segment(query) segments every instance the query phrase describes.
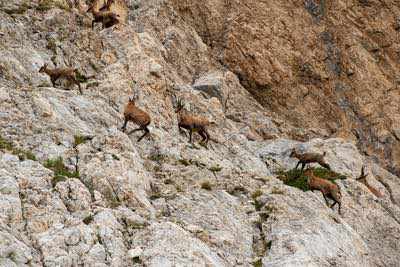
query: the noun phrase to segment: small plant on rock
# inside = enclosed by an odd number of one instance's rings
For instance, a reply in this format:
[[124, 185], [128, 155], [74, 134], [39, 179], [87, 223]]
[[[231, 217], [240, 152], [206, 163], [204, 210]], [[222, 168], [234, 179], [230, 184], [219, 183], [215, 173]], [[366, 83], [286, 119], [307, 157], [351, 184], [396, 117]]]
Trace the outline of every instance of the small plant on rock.
[[72, 172], [65, 166], [62, 158], [60, 157], [59, 157], [55, 159], [49, 159], [45, 161], [44, 166], [49, 169], [50, 169], [54, 172], [54, 176], [52, 182], [53, 187], [55, 187], [57, 183], [61, 181], [65, 181], [68, 178], [79, 178], [79, 172], [73, 171], [75, 172]]
[[[283, 181], [286, 185], [292, 186], [302, 190], [303, 191], [308, 191], [309, 189], [308, 183], [307, 181], [308, 177], [299, 169], [291, 169], [293, 170], [286, 171], [282, 170], [277, 173], [279, 179]], [[338, 179], [345, 179], [347, 178], [343, 175], [327, 169], [318, 167], [319, 168], [312, 168], [314, 174], [322, 178], [330, 181], [333, 182]]]
[[36, 157], [31, 151], [27, 151], [19, 148], [17, 148], [10, 142], [0, 136], [0, 150], [5, 150], [9, 152], [14, 155], [18, 156], [20, 160], [27, 160], [27, 159], [36, 161]]
[[208, 181], [203, 181], [201, 184], [201, 188], [205, 190], [211, 191], [212, 189], [212, 184]]
[[73, 147], [76, 147], [80, 145], [81, 144], [83, 144], [89, 140], [91, 140], [91, 138], [89, 137], [84, 136], [80, 135], [75, 135], [74, 138], [74, 142]]
[[260, 196], [263, 194], [261, 190], [259, 189], [255, 191], [254, 191], [251, 196], [253, 200], [255, 200]]
[[222, 167], [218, 165], [214, 165], [216, 166], [211, 166], [209, 169], [210, 171], [215, 173], [216, 172], [220, 172], [222, 169]]
[[86, 217], [83, 219], [83, 222], [87, 225], [89, 225], [93, 220], [94, 219], [92, 215], [90, 215]]

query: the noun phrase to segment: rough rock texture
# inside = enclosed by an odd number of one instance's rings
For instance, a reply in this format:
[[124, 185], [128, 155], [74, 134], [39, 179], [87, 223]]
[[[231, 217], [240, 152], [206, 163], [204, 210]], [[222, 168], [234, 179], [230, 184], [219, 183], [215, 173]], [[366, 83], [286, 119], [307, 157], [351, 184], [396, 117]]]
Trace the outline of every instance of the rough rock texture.
[[[388, 1], [233, 1], [209, 0], [201, 2], [173, 0], [127, 1], [128, 12], [126, 24], [102, 30], [91, 28], [91, 15], [84, 12], [89, 2], [58, 0], [29, 1], [10, 0], [0, 4], [0, 266], [359, 266], [397, 266], [400, 259], [400, 180], [398, 176], [399, 148], [397, 71], [398, 3]], [[326, 152], [326, 158], [333, 170], [348, 177], [337, 182], [342, 194], [342, 215], [327, 207], [321, 193], [300, 190], [286, 185], [279, 179], [279, 172], [293, 168], [297, 162], [288, 156], [294, 146], [301, 152]], [[208, 128], [212, 139], [207, 148], [199, 144], [200, 137], [194, 132], [194, 144], [188, 144], [188, 137], [178, 131], [176, 114], [173, 107], [173, 94], [185, 100], [187, 110], [206, 117], [215, 123]], [[125, 134], [121, 130], [124, 106], [134, 91], [139, 92], [138, 106], [151, 116], [150, 135], [137, 144], [138, 132], [127, 134], [138, 126], [129, 123]], [[53, 88], [48, 76], [37, 72], [45, 62], [53, 67], [69, 66], [79, 69], [84, 95], [62, 79]], [[383, 195], [377, 198], [365, 185], [357, 181], [362, 166], [367, 166], [368, 183]]]
[[400, 6], [397, 1], [387, 0], [339, 0], [329, 1], [323, 0], [285, 1], [231, 0], [206, 0], [201, 2], [172, 0], [174, 7], [183, 20], [193, 27], [209, 47], [215, 57], [229, 70], [237, 75], [242, 85], [251, 92], [262, 105], [299, 127], [320, 128], [327, 130], [330, 136], [343, 137], [356, 140], [362, 154], [378, 156], [381, 164], [400, 175], [400, 146], [399, 129], [400, 125], [399, 54], [399, 24]]

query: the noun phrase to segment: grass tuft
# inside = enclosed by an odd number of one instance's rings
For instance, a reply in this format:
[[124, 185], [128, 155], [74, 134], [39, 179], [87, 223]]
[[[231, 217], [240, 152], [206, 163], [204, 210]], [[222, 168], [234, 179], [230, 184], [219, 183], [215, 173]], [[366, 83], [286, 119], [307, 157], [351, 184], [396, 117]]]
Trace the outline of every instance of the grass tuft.
[[201, 188], [205, 190], [211, 191], [212, 189], [212, 185], [209, 181], [205, 181], [201, 183]]
[[152, 154], [149, 158], [150, 160], [160, 163], [165, 161], [168, 157], [169, 156], [159, 153], [156, 153]]
[[89, 225], [93, 220], [94, 219], [92, 215], [90, 215], [86, 217], [83, 219], [83, 222], [87, 225]]
[[[290, 186], [295, 187], [303, 191], [308, 191], [309, 189], [307, 179], [309, 178], [299, 169], [291, 169], [293, 170], [285, 171], [281, 170], [283, 171], [278, 172], [278, 178], [282, 180], [285, 184]], [[330, 181], [333, 182], [338, 179], [345, 179], [347, 178], [343, 175], [321, 167], [316, 167], [318, 168], [312, 168], [313, 171], [315, 175], [322, 178]]]
[[31, 5], [30, 7], [29, 2], [22, 2], [17, 8], [13, 9], [8, 9], [4, 10], [4, 12], [10, 15], [19, 15], [24, 14], [27, 10], [31, 8]]
[[263, 194], [261, 190], [259, 189], [255, 191], [254, 191], [251, 196], [253, 200], [255, 200], [260, 196]]
[[11, 151], [13, 148], [13, 147], [12, 143], [8, 141], [0, 136], [0, 149], [3, 149]]
[[27, 159], [36, 161], [37, 160], [35, 155], [30, 151], [25, 150], [18, 148], [15, 147], [12, 143], [0, 136], [0, 149], [2, 150], [6, 150], [10, 152], [14, 155], [18, 156], [20, 160], [27, 160]]
[[180, 159], [179, 160], [179, 161], [182, 165], [187, 166], [191, 165], [191, 162], [184, 158]]
[[220, 172], [222, 169], [222, 167], [218, 165], [214, 166], [212, 166], [208, 169], [212, 172]]
[[257, 259], [257, 260], [253, 262], [253, 266], [256, 267], [262, 267], [262, 259], [260, 258], [261, 259]]
[[180, 158], [182, 159], [179, 159], [179, 163], [180, 163], [185, 166], [193, 165], [199, 168], [205, 168], [206, 166], [205, 164], [200, 162], [197, 160], [193, 159], [189, 159], [189, 160], [184, 158]]
[[49, 169], [50, 169], [54, 172], [54, 176], [52, 182], [53, 187], [55, 187], [58, 182], [64, 181], [68, 178], [79, 178], [79, 172], [70, 172], [68, 168], [65, 166], [61, 157], [59, 157], [55, 159], [49, 159], [45, 161], [44, 166]]
[[74, 138], [74, 142], [73, 147], [76, 147], [80, 145], [81, 144], [83, 144], [89, 140], [88, 137], [83, 136], [79, 135], [75, 135]]
[[62, 1], [48, 0], [41, 0], [36, 8], [36, 10], [41, 11], [47, 11], [53, 8], [57, 8], [62, 9], [68, 11], [70, 10], [70, 8], [67, 4]]

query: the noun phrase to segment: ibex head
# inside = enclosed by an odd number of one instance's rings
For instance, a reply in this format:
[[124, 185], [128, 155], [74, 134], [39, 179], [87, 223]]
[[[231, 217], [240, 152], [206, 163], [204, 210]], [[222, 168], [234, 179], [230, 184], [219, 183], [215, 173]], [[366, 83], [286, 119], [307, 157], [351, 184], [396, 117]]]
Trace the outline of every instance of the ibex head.
[[184, 108], [185, 104], [183, 100], [179, 98], [177, 98], [176, 103], [176, 108], [175, 112], [177, 113], [179, 112]]
[[291, 151], [290, 155], [288, 156], [293, 158], [294, 157], [296, 157], [297, 153], [296, 149], [294, 147]]
[[173, 93], [171, 97], [173, 106], [175, 108], [175, 112], [177, 113], [181, 111], [184, 107], [185, 105], [184, 101], [180, 98], [178, 97]]

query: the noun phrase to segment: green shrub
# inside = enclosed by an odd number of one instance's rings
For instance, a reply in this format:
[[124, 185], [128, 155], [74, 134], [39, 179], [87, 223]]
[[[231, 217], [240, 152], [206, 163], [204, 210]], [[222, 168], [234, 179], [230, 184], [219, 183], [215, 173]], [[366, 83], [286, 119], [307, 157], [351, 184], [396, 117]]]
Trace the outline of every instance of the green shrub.
[[109, 189], [104, 191], [103, 194], [104, 198], [106, 199], [108, 203], [110, 208], [116, 208], [120, 206], [121, 206], [122, 202], [121, 200], [116, 193], [113, 188], [109, 188]]
[[191, 165], [191, 162], [186, 159], [182, 158], [183, 159], [179, 159], [179, 161], [182, 165], [187, 166]]
[[212, 190], [212, 186], [210, 182], [209, 181], [205, 181], [201, 183], [201, 188], [205, 190], [211, 191]]
[[12, 9], [8, 9], [4, 10], [4, 12], [10, 15], [16, 14], [19, 15], [23, 14], [30, 8], [31, 8], [28, 2], [23, 2], [16, 8]]
[[54, 187], [60, 182], [62, 182], [66, 181], [66, 177], [64, 176], [54, 176], [51, 182], [52, 182], [52, 186]]
[[13, 148], [13, 147], [12, 143], [8, 141], [0, 136], [0, 149], [3, 149], [11, 151]]
[[99, 86], [99, 82], [95, 81], [88, 83], [86, 86], [87, 89], [93, 87], [98, 87]]
[[335, 180], [339, 179], [341, 180], [346, 179], [346, 176], [343, 175], [327, 169], [319, 167], [315, 168], [313, 168], [313, 170], [314, 174], [322, 178], [334, 181]]
[[41, 0], [36, 8], [38, 11], [46, 11], [52, 8], [52, 4], [50, 0], [43, 0], [42, 1]]
[[14, 147], [14, 145], [13, 144], [2, 137], [0, 135], [0, 149], [9, 151], [11, 153], [14, 155], [18, 156], [20, 160], [25, 160], [27, 159], [36, 161], [37, 160], [35, 155], [30, 151], [28, 151], [18, 148]]
[[259, 189], [255, 191], [254, 191], [251, 196], [253, 200], [255, 200], [260, 196], [262, 195], [262, 191]]
[[[299, 169], [291, 169], [293, 170], [285, 171], [281, 171], [276, 174], [278, 174], [278, 178], [282, 180], [286, 185], [292, 186], [302, 190], [303, 191], [308, 191], [309, 189], [307, 179], [309, 178]], [[338, 179], [345, 179], [347, 178], [343, 175], [321, 167], [316, 167], [318, 168], [312, 168], [313, 171], [315, 175], [324, 179], [329, 180], [333, 182]]]
[[222, 167], [218, 165], [214, 166], [213, 166], [209, 168], [210, 171], [215, 172], [220, 172], [222, 169]]
[[70, 10], [70, 8], [67, 4], [66, 2], [59, 0], [41, 0], [36, 8], [36, 10], [41, 11], [45, 11], [49, 10], [53, 8], [59, 8], [68, 11]]
[[256, 267], [262, 267], [262, 259], [260, 258], [261, 259], [257, 259], [257, 260], [253, 262], [253, 266]]
[[58, 182], [65, 181], [67, 177], [68, 178], [79, 178], [79, 172], [74, 171], [70, 172], [68, 168], [65, 166], [61, 157], [59, 157], [55, 159], [49, 159], [44, 162], [44, 166], [49, 169], [50, 169], [54, 172], [54, 176], [52, 182], [53, 188]]
[[181, 159], [179, 159], [179, 163], [180, 163], [185, 166], [194, 165], [199, 168], [203, 168], [207, 166], [205, 164], [198, 161], [194, 159], [188, 159], [190, 160], [183, 158]]
[[152, 154], [149, 158], [150, 160], [160, 163], [166, 160], [167, 159], [167, 155], [166, 155], [159, 153], [156, 153]]
[[57, 44], [55, 40], [53, 39], [49, 39], [47, 43], [46, 48], [52, 51], [52, 52], [56, 54], [57, 52]]
[[181, 185], [175, 185], [175, 188], [177, 192], [183, 192], [183, 189]]
[[87, 141], [88, 141], [88, 138], [84, 136], [79, 135], [75, 135], [74, 138], [74, 142], [73, 147], [77, 147], [78, 145], [83, 144]]
[[89, 225], [93, 220], [94, 219], [92, 215], [90, 215], [86, 217], [83, 219], [83, 222], [87, 225]]

